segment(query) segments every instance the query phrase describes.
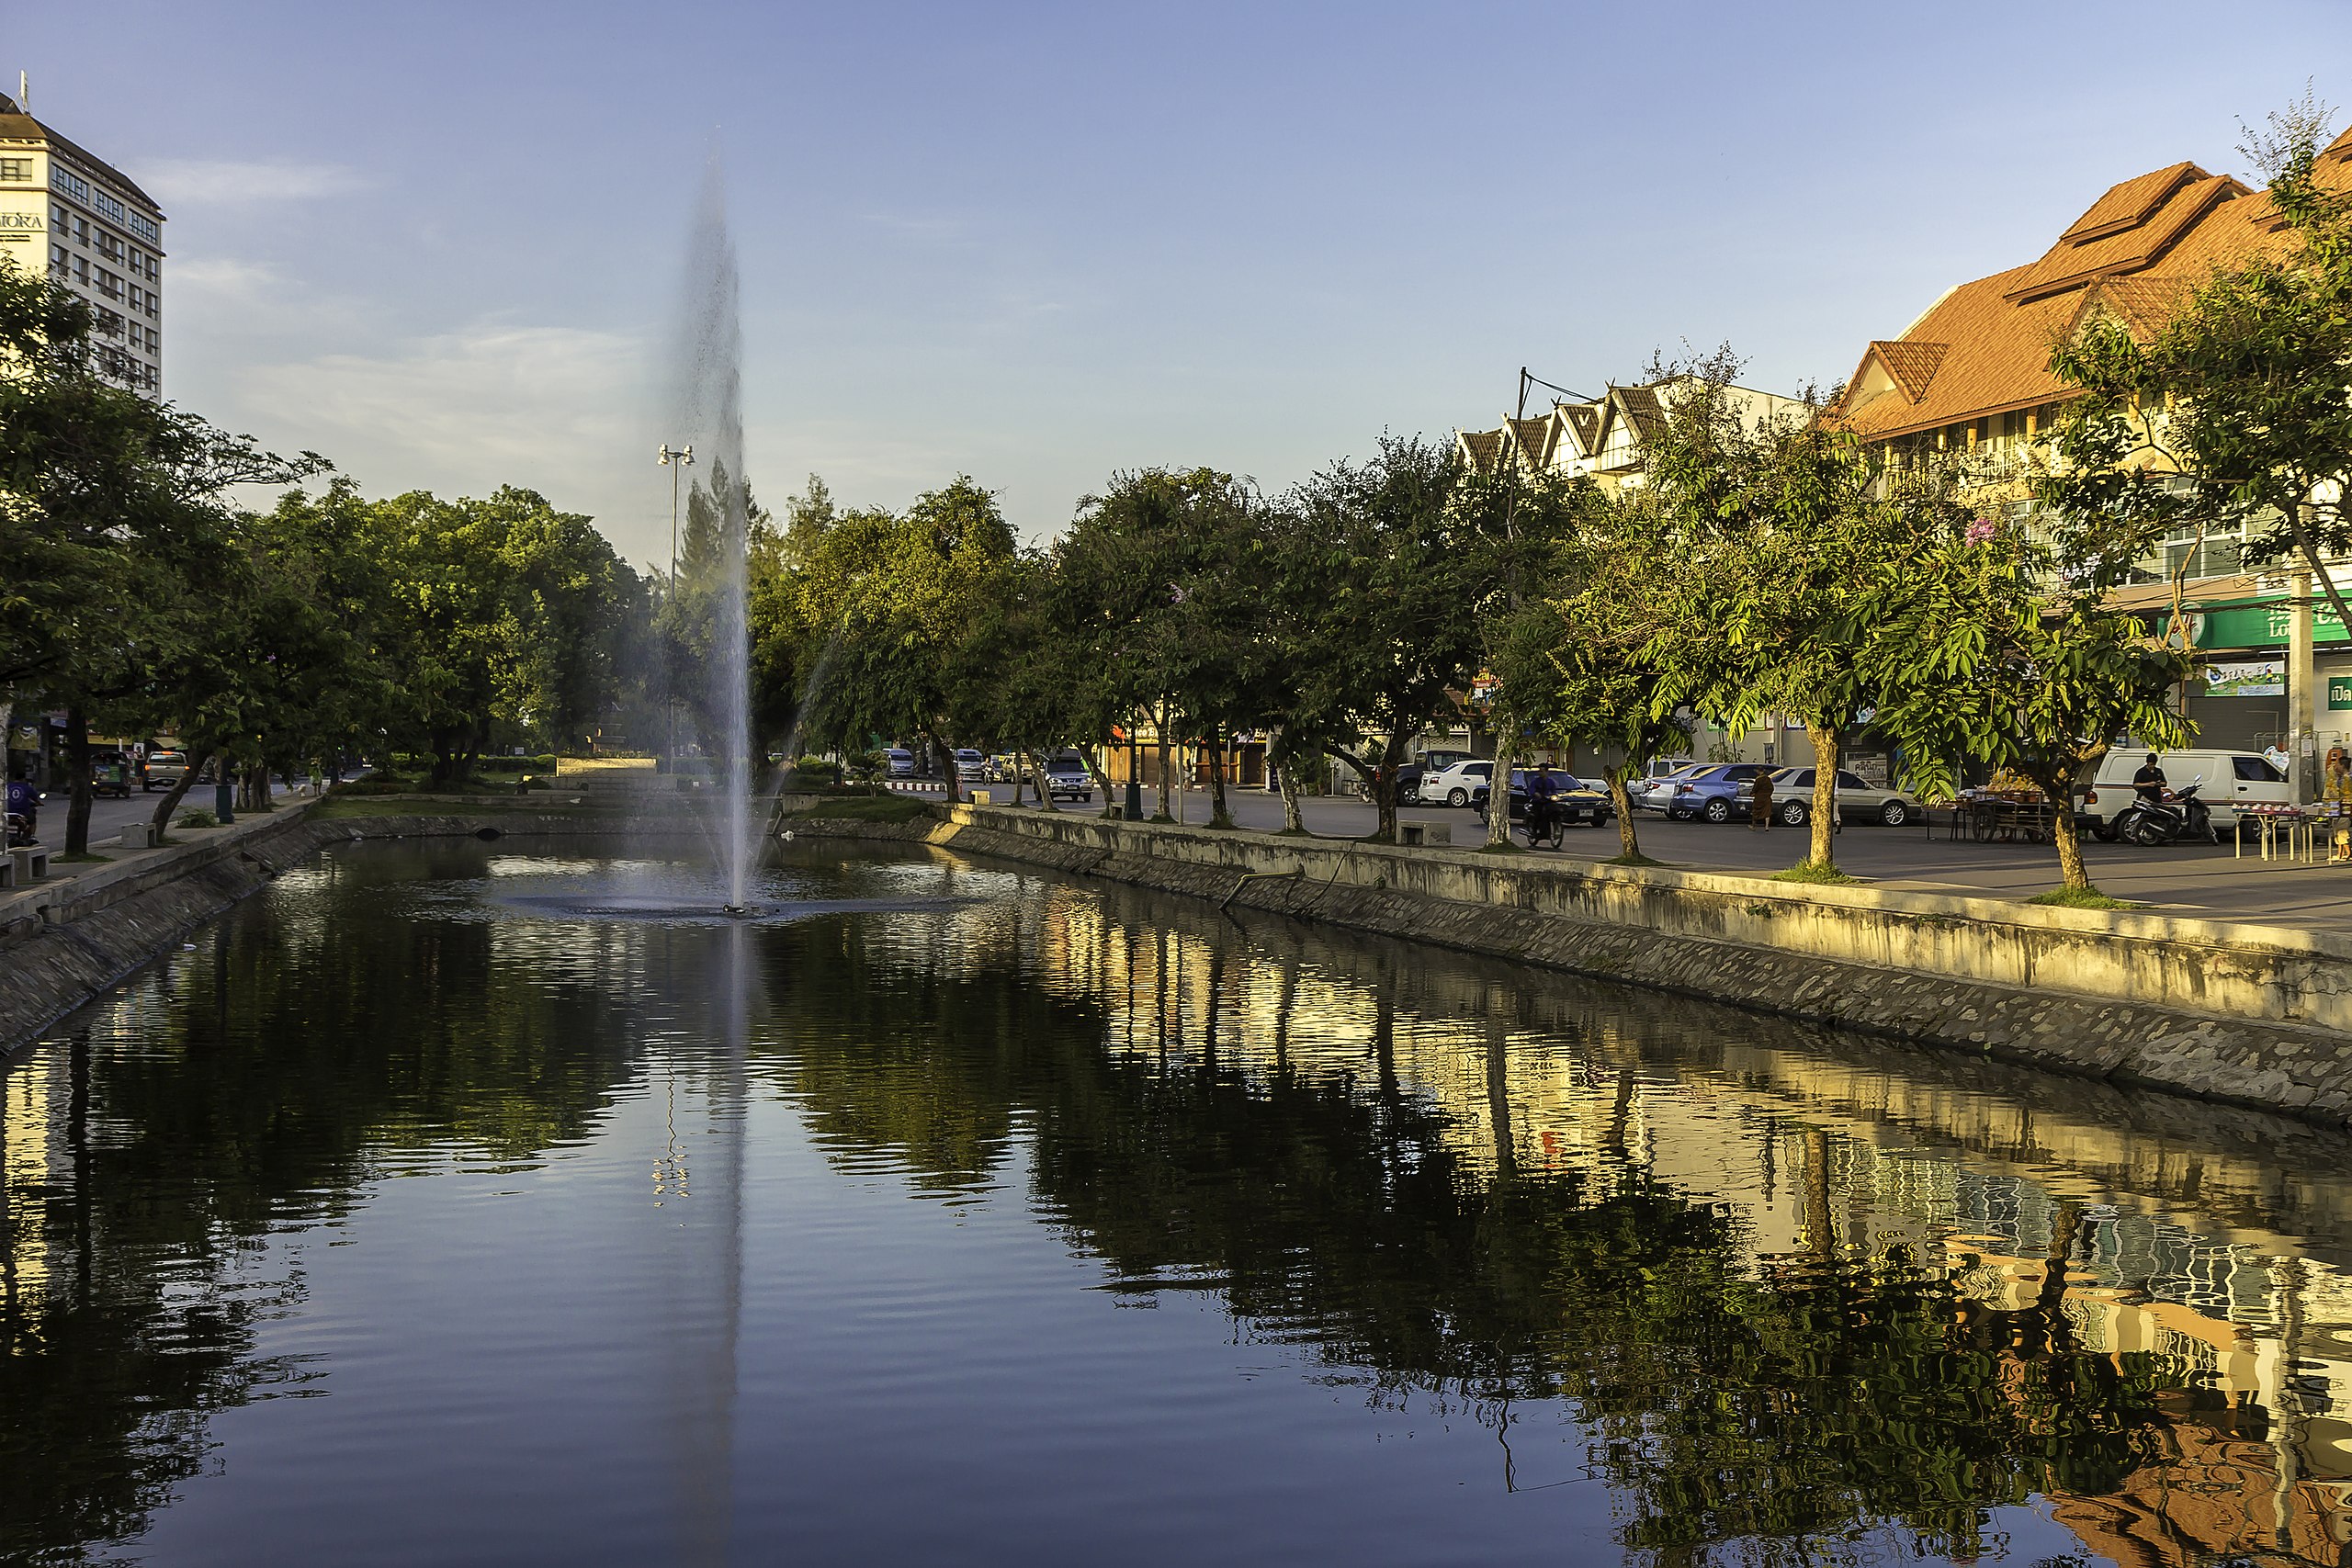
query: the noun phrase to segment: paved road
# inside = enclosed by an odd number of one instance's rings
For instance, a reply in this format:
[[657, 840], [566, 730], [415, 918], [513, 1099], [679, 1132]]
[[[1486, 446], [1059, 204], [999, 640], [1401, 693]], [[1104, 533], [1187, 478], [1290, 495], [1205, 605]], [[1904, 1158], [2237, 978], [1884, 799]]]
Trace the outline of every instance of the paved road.
[[[126, 825], [150, 820], [164, 796], [163, 790], [148, 794], [134, 791], [128, 799], [102, 797], [93, 801], [89, 839], [94, 850], [103, 853], [118, 842], [120, 829]], [[39, 807], [38, 832], [40, 843], [61, 852], [64, 846], [68, 805], [63, 792], [53, 792]], [[192, 786], [182, 801], [179, 810], [211, 809], [214, 797], [213, 786], [207, 783]], [[273, 784], [274, 795], [282, 798], [288, 792]]]
[[[2094, 881], [2110, 894], [2182, 914], [2352, 932], [2352, 867], [2273, 863], [2233, 858], [2232, 846], [2184, 845], [2153, 849], [2086, 840], [2084, 847]], [[1838, 833], [1838, 852], [1842, 869], [1883, 886], [2024, 898], [2046, 890], [2059, 881], [2054, 850], [2047, 845], [1957, 843], [1917, 826], [1903, 829], [1855, 825]], [[1777, 828], [1759, 834], [1741, 824], [1717, 827], [1643, 815], [1637, 823], [1643, 852], [1687, 870], [1773, 872], [1804, 858], [1810, 843], [1807, 830]], [[1306, 826], [1321, 836], [1353, 837], [1370, 834], [1376, 820], [1371, 805], [1341, 796], [1303, 802]], [[1227, 791], [1236, 819], [1244, 827], [1277, 830], [1283, 822], [1281, 799], [1260, 790]], [[1400, 819], [1450, 823], [1458, 846], [1482, 844], [1484, 827], [1475, 811], [1439, 807], [1401, 808]], [[1617, 853], [1616, 827], [1600, 830], [1569, 829], [1566, 852], [1603, 859]], [[1206, 790], [1182, 791], [1184, 819], [1204, 824], [1210, 812]], [[1062, 802], [1064, 811], [1099, 809], [1100, 800], [1087, 807]]]

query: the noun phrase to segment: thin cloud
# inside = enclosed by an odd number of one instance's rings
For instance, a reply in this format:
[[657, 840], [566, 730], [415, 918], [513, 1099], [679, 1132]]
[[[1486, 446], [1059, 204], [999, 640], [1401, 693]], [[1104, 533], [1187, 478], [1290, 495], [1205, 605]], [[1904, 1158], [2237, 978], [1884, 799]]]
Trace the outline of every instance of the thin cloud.
[[291, 161], [248, 162], [225, 160], [166, 159], [140, 164], [135, 170], [141, 181], [169, 205], [247, 206], [322, 199], [364, 190], [369, 183], [348, 165]]

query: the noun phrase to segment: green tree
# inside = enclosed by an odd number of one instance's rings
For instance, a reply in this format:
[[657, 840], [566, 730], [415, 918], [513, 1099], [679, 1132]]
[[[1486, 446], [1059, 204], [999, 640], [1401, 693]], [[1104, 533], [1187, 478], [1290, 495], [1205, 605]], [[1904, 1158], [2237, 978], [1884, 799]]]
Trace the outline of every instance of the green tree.
[[[1171, 747], [1187, 740], [1215, 740], [1260, 717], [1270, 700], [1265, 680], [1275, 660], [1268, 638], [1261, 567], [1266, 551], [1265, 504], [1248, 482], [1209, 468], [1148, 469], [1117, 474], [1100, 495], [1087, 497], [1055, 551], [1054, 595], [1066, 638], [1058, 651], [1086, 670], [1087, 705], [1115, 722], [1152, 724], [1159, 760], [1159, 817], [1168, 817]], [[1229, 827], [1220, 769], [1216, 775], [1215, 823]]]
[[1885, 595], [1888, 615], [1880, 634], [1858, 650], [1882, 705], [1874, 722], [1904, 745], [1914, 787], [1941, 792], [1953, 784], [1951, 759], [1974, 758], [2013, 770], [2036, 783], [2051, 802], [2064, 889], [2081, 896], [2096, 893], [2081, 856], [2072, 802], [2120, 732], [2159, 750], [2180, 745], [2189, 736], [2188, 723], [2169, 700], [2197, 663], [2181, 626], [2160, 630], [2108, 606], [2109, 573], [2071, 570], [2027, 528], [1985, 519], [1937, 542], [1897, 592]]
[[283, 482], [325, 470], [315, 454], [284, 460], [187, 412], [110, 386], [91, 367], [88, 312], [59, 287], [0, 261], [0, 345], [13, 360], [0, 385], [0, 691], [36, 694], [66, 709], [70, 791], [65, 845], [70, 853], [86, 850], [90, 803], [88, 739], [92, 721], [128, 720], [152, 705], [153, 690], [190, 660], [219, 653], [211, 635], [249, 590], [249, 562], [239, 542], [240, 515], [226, 498], [239, 485]]
[[1671, 577], [1673, 652], [1657, 699], [1666, 712], [1689, 707], [1742, 731], [1765, 714], [1789, 714], [1804, 725], [1815, 762], [1806, 870], [1835, 874], [1836, 783], [1845, 735], [1879, 701], [1871, 682], [1891, 660], [1871, 651], [1931, 566], [1928, 547], [1956, 527], [1962, 514], [1929, 472], [1891, 479], [1880, 459], [1821, 416], [1818, 398], [1801, 415], [1756, 417], [1743, 411], [1730, 386], [1737, 363], [1726, 350], [1674, 376], [1664, 422], [1645, 441], [1646, 477], [1681, 544], [1685, 566]]
[[1618, 821], [1623, 860], [1643, 861], [1627, 781], [1642, 775], [1651, 759], [1690, 744], [1690, 727], [1675, 714], [1681, 660], [1701, 655], [1690, 643], [1704, 634], [1687, 619], [1671, 586], [1687, 568], [1674, 531], [1653, 492], [1636, 488], [1611, 499], [1589, 494], [1580, 509], [1582, 525], [1555, 542], [1545, 572], [1546, 595], [1527, 604], [1506, 625], [1497, 669], [1518, 718], [1560, 741], [1585, 743], [1599, 751]]
[[1486, 658], [1488, 623], [1507, 603], [1506, 555], [1491, 513], [1459, 505], [1464, 467], [1452, 448], [1415, 439], [1383, 438], [1376, 456], [1364, 463], [1336, 462], [1296, 488], [1276, 512], [1264, 577], [1284, 649], [1294, 711], [1313, 717], [1310, 732], [1350, 736], [1326, 747], [1371, 784], [1378, 811], [1377, 836], [1394, 840], [1396, 818], [1396, 775], [1414, 737], [1471, 686]]
[[433, 752], [435, 784], [464, 780], [485, 746], [500, 734], [571, 742], [606, 711], [615, 685], [613, 658], [633, 595], [634, 577], [586, 516], [559, 512], [537, 493], [506, 486], [486, 500], [446, 502], [422, 491], [362, 504], [346, 489], [337, 503], [362, 526], [371, 564], [386, 585], [383, 655], [398, 674], [405, 719], [396, 737]]
[[945, 758], [949, 799], [959, 794], [951, 751], [963, 738], [981, 739], [988, 715], [987, 671], [977, 665], [974, 629], [978, 608], [1001, 592], [1015, 552], [1014, 538], [991, 493], [962, 476], [948, 486], [924, 494], [902, 515], [876, 509], [809, 511], [788, 528], [779, 558], [796, 587], [797, 604], [777, 604], [762, 623], [773, 634], [795, 635], [807, 639], [797, 663], [810, 671], [804, 705], [812, 733], [849, 749], [861, 749], [877, 740], [923, 737]]

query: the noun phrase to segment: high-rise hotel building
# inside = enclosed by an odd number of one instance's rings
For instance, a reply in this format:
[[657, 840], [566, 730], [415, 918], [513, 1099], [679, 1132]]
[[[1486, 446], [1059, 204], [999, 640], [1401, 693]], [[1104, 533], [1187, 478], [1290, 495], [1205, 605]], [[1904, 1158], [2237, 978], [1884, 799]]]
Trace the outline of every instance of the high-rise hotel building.
[[132, 180], [25, 113], [18, 103], [0, 94], [0, 252], [30, 272], [57, 279], [90, 302], [95, 313], [97, 367], [110, 381], [152, 397], [161, 396], [161, 209]]

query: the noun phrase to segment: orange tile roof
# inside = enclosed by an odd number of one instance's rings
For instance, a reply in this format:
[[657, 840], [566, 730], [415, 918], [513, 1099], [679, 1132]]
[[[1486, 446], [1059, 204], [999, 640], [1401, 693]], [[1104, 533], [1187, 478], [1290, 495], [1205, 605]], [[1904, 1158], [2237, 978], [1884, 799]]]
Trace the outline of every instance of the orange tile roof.
[[[2103, 194], [2038, 261], [1960, 286], [1937, 301], [1899, 340], [1872, 342], [1831, 415], [1867, 439], [1886, 439], [2064, 399], [2073, 392], [2048, 370], [2051, 349], [2096, 312], [2109, 312], [2143, 338], [2159, 331], [2187, 291], [2217, 270], [2238, 267], [2287, 243], [2268, 197], [2183, 162], [2120, 183]], [[2352, 130], [2322, 152], [2319, 177], [2337, 188], [2352, 188]]]
[[1916, 402], [1923, 396], [1949, 349], [1949, 345], [1941, 343], [1925, 342], [1879, 341], [1871, 345], [1905, 394]]

